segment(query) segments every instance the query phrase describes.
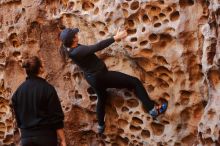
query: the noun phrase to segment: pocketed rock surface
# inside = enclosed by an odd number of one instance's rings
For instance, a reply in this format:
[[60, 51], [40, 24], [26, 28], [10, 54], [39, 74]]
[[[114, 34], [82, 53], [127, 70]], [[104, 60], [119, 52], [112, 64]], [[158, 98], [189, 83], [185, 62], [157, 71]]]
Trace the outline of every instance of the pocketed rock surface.
[[[218, 0], [99, 0], [0, 0], [0, 129], [0, 145], [8, 145], [12, 144], [19, 145], [19, 135], [10, 106], [10, 101], [12, 94], [25, 78], [25, 73], [21, 66], [22, 60], [29, 56], [36, 55], [40, 57], [43, 63], [44, 71], [43, 75], [57, 90], [65, 115], [65, 129], [68, 145], [73, 146], [193, 146], [213, 146], [220, 145], [219, 131], [220, 127], [220, 68], [220, 26], [220, 5]], [[114, 44], [107, 48], [97, 53], [105, 62], [110, 70], [119, 71], [136, 77], [140, 79], [152, 99], [159, 103], [164, 100], [168, 101], [168, 110], [155, 121], [144, 110], [141, 103], [132, 90], [124, 89], [109, 89], [106, 107], [106, 132], [100, 138], [97, 134], [96, 104], [97, 96], [84, 78], [81, 70], [70, 60], [64, 62], [59, 54], [60, 39], [59, 34], [64, 27], [78, 27], [80, 31], [79, 35], [80, 43], [89, 45], [109, 37], [116, 33], [118, 28], [127, 27], [128, 37], [122, 41]]]

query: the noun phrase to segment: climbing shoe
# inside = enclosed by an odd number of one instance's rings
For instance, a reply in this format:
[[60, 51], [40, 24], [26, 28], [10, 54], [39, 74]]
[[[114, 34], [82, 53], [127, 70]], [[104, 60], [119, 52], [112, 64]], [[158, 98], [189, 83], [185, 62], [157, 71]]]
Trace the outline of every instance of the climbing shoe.
[[99, 134], [103, 134], [105, 129], [105, 125], [102, 126], [100, 125], [97, 126], [98, 132]]
[[155, 107], [149, 111], [149, 114], [154, 118], [155, 118], [166, 111], [168, 105], [167, 102], [163, 102], [161, 106], [159, 107], [161, 108], [157, 108], [157, 106], [153, 106]]

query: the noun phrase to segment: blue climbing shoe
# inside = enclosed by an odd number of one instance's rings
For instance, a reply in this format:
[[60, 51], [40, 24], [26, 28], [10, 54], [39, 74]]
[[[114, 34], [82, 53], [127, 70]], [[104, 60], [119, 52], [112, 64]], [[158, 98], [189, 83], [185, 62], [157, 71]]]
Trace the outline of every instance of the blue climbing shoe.
[[149, 111], [149, 114], [154, 118], [156, 118], [159, 114], [158, 110], [157, 109], [155, 105], [154, 108]]
[[168, 105], [167, 102], [163, 102], [165, 103], [162, 103], [161, 107], [159, 109], [159, 114], [164, 113], [167, 109]]
[[149, 114], [154, 118], [155, 118], [161, 114], [165, 112], [168, 106], [167, 102], [163, 102], [165, 103], [162, 103], [161, 107], [158, 109], [157, 110], [157, 106], [153, 106], [155, 107], [149, 111]]
[[99, 134], [103, 134], [105, 129], [105, 125], [102, 126], [100, 125], [97, 126], [98, 132]]

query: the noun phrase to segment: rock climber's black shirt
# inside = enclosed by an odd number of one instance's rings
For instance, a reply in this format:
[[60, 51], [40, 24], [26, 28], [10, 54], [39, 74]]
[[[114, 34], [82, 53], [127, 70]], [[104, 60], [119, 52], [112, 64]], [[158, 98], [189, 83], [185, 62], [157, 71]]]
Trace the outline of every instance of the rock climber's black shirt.
[[[34, 131], [38, 130], [42, 130], [49, 129], [54, 130], [58, 129], [63, 128], [64, 124], [63, 122], [64, 118], [64, 116], [58, 96], [56, 91], [55, 88], [42, 78], [35, 76], [30, 76], [26, 78], [26, 79], [18, 88], [15, 92], [12, 97], [12, 105], [14, 109], [16, 121], [17, 121], [17, 126], [23, 130], [33, 130], [29, 133], [34, 135]], [[43, 134], [38, 132], [38, 134]]]
[[95, 55], [95, 52], [99, 51], [107, 47], [113, 43], [115, 42], [114, 38], [112, 37], [105, 40], [101, 41], [96, 44], [87, 46], [85, 45], [79, 45], [70, 52], [70, 58], [82, 69], [84, 73], [88, 75], [88, 74], [92, 74], [102, 70], [107, 70], [107, 68], [104, 62]]

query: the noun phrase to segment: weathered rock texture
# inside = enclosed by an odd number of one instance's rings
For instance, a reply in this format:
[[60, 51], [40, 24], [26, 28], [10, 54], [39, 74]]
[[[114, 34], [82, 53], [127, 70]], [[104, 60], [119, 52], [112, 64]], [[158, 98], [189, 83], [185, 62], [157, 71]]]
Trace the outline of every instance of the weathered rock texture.
[[[42, 59], [44, 68], [44, 75], [48, 81], [56, 87], [66, 116], [65, 121], [65, 128], [69, 146], [95, 146], [99, 145], [126, 146], [185, 146], [198, 145], [203, 146], [220, 145], [220, 100], [220, 72], [219, 68], [220, 62], [220, 4], [219, 0], [91, 0], [0, 0], [0, 88], [0, 145], [7, 145], [19, 142], [17, 131], [14, 127], [14, 122], [9, 102], [12, 94], [18, 86], [25, 78], [24, 72], [20, 65], [22, 60], [30, 55], [37, 55]], [[104, 137], [97, 137], [96, 130], [97, 123], [95, 112], [97, 97], [84, 79], [82, 73], [77, 66], [70, 62], [64, 63], [61, 58], [58, 51], [60, 43], [58, 35], [64, 27], [80, 27], [80, 43], [87, 44], [92, 44], [115, 33], [119, 27], [128, 27], [128, 36], [124, 41], [117, 43], [98, 53], [108, 66], [110, 70], [117, 70], [138, 77], [143, 83], [152, 99], [159, 101], [164, 98], [169, 104], [167, 112], [155, 121], [143, 110], [142, 105], [132, 91], [113, 89], [109, 90], [106, 120], [106, 131]]]

